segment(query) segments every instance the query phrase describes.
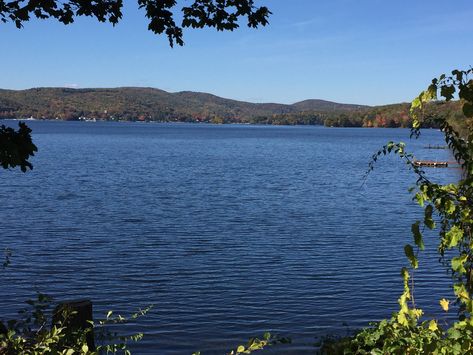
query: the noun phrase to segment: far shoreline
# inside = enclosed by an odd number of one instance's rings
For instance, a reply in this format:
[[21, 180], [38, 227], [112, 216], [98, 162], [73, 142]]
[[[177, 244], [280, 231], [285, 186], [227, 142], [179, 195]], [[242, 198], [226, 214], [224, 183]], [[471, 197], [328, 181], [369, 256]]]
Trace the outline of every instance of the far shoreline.
[[[21, 122], [51, 122], [74, 123], [85, 123], [89, 124], [100, 123], [117, 123], [152, 124], [170, 124], [183, 125], [187, 124], [192, 125], [226, 126], [236, 125], [234, 126], [252, 126], [275, 127], [311, 127], [334, 128], [351, 128], [382, 129], [410, 129], [410, 127], [393, 127], [377, 126], [379, 127], [371, 126], [328, 126], [321, 124], [277, 124], [254, 122], [226, 122], [220, 123], [193, 121], [163, 121], [141, 120], [105, 120], [101, 119], [97, 120], [78, 120], [48, 119], [39, 119], [30, 117], [28, 118], [0, 118], [0, 122], [10, 121]], [[434, 127], [426, 127], [422, 129], [439, 129]]]

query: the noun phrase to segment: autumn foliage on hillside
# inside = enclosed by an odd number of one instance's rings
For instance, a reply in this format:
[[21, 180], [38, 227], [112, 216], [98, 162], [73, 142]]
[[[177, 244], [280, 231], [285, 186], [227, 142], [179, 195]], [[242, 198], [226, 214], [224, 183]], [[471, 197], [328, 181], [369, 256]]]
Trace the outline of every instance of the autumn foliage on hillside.
[[[242, 123], [284, 125], [323, 125], [331, 127], [407, 127], [412, 123], [409, 117], [409, 104], [405, 103], [372, 107], [360, 105], [341, 104], [320, 100], [309, 100], [291, 105], [268, 103], [252, 103], [227, 99], [206, 93], [188, 92], [170, 93], [162, 90], [150, 88], [82, 89], [52, 88], [40, 88], [20, 91], [8, 90], [0, 90], [0, 119], [7, 119], [11, 118], [22, 119], [26, 118], [72, 120], [90, 119], [116, 121], [196, 122], [215, 123]], [[461, 117], [461, 110], [458, 102], [435, 102], [428, 105], [427, 112], [433, 116], [444, 117], [454, 122]]]

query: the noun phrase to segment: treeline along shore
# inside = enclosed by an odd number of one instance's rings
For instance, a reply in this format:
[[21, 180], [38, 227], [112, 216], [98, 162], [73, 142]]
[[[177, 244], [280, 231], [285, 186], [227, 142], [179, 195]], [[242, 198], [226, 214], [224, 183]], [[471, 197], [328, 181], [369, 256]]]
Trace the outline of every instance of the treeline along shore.
[[[272, 103], [252, 103], [222, 98], [211, 94], [187, 91], [172, 93], [153, 88], [124, 87], [108, 89], [37, 88], [25, 90], [0, 90], [0, 119], [23, 119], [31, 117], [38, 119], [83, 120], [136, 121], [229, 123], [285, 125], [323, 125], [331, 127], [409, 127], [411, 122], [408, 114], [410, 105], [406, 103], [378, 106], [370, 106], [338, 103], [322, 100], [306, 100], [291, 105]], [[444, 117], [454, 124], [464, 119], [459, 102], [435, 102], [428, 105], [427, 115]]]

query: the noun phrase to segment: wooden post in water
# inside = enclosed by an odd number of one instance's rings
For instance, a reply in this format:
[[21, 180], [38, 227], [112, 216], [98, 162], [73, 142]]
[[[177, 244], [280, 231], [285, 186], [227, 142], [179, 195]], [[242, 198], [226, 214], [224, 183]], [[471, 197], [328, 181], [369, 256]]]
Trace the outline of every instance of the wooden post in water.
[[52, 321], [53, 325], [60, 325], [66, 327], [68, 333], [79, 330], [89, 330], [86, 335], [87, 345], [91, 351], [96, 350], [94, 341], [93, 326], [88, 322], [93, 320], [92, 302], [89, 300], [78, 300], [74, 301], [61, 302], [54, 310]]

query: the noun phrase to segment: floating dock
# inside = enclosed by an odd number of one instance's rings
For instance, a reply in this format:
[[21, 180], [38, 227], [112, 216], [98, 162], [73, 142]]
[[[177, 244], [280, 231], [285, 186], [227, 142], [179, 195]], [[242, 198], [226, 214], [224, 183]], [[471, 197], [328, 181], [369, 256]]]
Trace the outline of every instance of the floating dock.
[[440, 168], [444, 168], [448, 167], [449, 163], [450, 162], [442, 161], [438, 161], [420, 160], [415, 160], [414, 163], [415, 166], [420, 167], [429, 167]]
[[448, 149], [448, 146], [440, 145], [432, 145], [428, 144], [430, 145], [423, 147], [426, 149]]

